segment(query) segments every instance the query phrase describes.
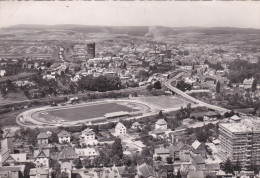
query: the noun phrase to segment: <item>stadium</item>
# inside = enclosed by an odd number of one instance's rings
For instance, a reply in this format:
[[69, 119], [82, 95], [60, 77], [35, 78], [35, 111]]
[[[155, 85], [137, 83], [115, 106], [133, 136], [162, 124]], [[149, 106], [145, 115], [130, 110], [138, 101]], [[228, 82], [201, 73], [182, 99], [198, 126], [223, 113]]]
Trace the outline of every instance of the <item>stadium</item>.
[[187, 102], [177, 97], [162, 96], [158, 97], [139, 97], [135, 99], [115, 100], [107, 100], [78, 104], [71, 104], [64, 106], [56, 106], [54, 107], [48, 106], [32, 109], [24, 112], [17, 116], [17, 121], [20, 125], [29, 127], [42, 126], [64, 126], [85, 124], [102, 123], [106, 123], [112, 121], [116, 121], [119, 119], [125, 119], [138, 118], [149, 115], [157, 113], [161, 110], [167, 111], [172, 109], [176, 109], [186, 105]]

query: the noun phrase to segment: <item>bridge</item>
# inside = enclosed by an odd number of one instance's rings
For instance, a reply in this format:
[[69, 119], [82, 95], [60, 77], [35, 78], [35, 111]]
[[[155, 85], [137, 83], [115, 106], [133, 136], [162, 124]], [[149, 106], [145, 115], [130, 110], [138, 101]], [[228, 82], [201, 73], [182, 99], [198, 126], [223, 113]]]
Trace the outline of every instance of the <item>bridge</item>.
[[164, 85], [171, 91], [191, 101], [200, 105], [200, 106], [204, 106], [208, 108], [216, 111], [220, 111], [221, 113], [230, 112], [231, 110], [210, 104], [207, 103], [199, 100], [189, 95], [175, 87], [174, 87], [170, 84], [175, 81], [175, 79], [181, 75], [183, 74], [181, 73], [179, 74], [175, 77], [166, 82], [165, 83]]

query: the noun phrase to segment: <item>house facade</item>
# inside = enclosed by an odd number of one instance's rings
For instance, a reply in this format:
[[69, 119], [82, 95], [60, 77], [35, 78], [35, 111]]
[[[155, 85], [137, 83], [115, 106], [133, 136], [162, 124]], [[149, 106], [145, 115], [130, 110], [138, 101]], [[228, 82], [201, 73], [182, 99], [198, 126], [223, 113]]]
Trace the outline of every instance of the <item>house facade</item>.
[[69, 132], [65, 131], [61, 131], [58, 135], [59, 143], [70, 143], [71, 139], [71, 136]]
[[163, 119], [159, 119], [155, 124], [155, 129], [159, 129], [166, 130], [167, 128], [167, 122]]
[[38, 150], [34, 150], [34, 162], [36, 165], [36, 167], [41, 168], [49, 168], [49, 162], [50, 154], [50, 150], [48, 149], [40, 149]]
[[40, 135], [37, 136], [38, 145], [44, 145], [49, 144], [49, 138], [50, 136], [46, 133], [42, 132], [38, 134]]
[[118, 136], [125, 134], [126, 134], [126, 128], [123, 124], [119, 122], [116, 126], [115, 129], [115, 135]]

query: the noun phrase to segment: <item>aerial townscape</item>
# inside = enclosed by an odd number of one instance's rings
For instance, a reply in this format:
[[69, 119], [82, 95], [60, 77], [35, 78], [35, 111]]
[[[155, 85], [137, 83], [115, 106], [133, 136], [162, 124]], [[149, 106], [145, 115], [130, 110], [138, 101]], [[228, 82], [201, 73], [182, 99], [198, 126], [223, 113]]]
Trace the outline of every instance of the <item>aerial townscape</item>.
[[174, 27], [152, 26], [99, 26], [77, 25], [15, 25], [0, 28], [0, 178], [221, 178], [232, 177], [247, 178], [260, 177], [260, 29], [224, 27]]

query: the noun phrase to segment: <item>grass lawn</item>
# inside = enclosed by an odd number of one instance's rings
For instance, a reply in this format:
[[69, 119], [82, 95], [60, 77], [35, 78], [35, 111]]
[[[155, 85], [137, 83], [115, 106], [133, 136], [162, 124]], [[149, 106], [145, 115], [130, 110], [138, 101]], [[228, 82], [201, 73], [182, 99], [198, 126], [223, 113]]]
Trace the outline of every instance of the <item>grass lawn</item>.
[[46, 121], [58, 120], [71, 121], [75, 121], [80, 120], [93, 118], [102, 117], [107, 113], [122, 111], [126, 111], [130, 112], [136, 110], [132, 110], [132, 108], [118, 104], [114, 103], [101, 103], [103, 104], [93, 105], [84, 106], [73, 108], [67, 108], [58, 110], [48, 111], [43, 111], [39, 113], [34, 113], [34, 114], [31, 116], [35, 118], [39, 114], [39, 116], [45, 118]]
[[176, 108], [174, 107], [186, 106], [186, 101], [183, 100], [177, 97], [173, 96], [156, 96], [152, 97], [140, 97], [139, 100], [146, 103], [150, 104], [158, 108], [159, 109]]

